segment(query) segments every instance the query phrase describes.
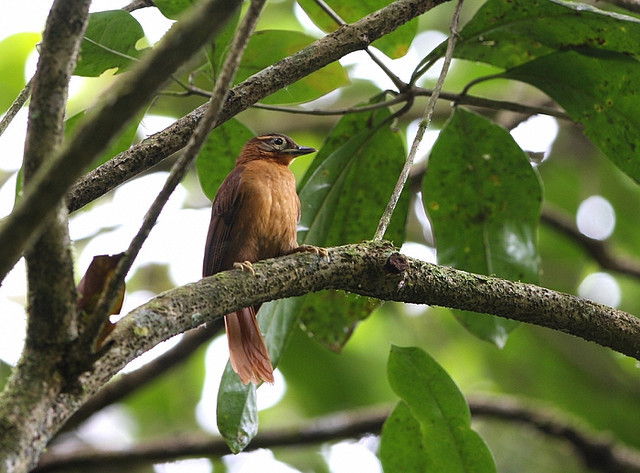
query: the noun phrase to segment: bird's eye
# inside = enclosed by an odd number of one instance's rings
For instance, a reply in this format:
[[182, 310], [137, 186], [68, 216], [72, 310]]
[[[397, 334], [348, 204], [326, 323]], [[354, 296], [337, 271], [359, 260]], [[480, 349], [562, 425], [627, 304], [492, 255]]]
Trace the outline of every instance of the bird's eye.
[[279, 137], [274, 137], [272, 141], [273, 144], [280, 147], [280, 146], [284, 145], [285, 142], [283, 138]]

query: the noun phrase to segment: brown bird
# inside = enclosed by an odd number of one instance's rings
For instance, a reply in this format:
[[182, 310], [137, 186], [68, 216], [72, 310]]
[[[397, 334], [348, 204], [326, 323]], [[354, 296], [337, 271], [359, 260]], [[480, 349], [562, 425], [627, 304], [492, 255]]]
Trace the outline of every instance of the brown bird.
[[[315, 148], [298, 146], [291, 138], [281, 134], [266, 134], [252, 139], [246, 143], [235, 163], [235, 167], [222, 183], [213, 202], [211, 218], [204, 255], [203, 277], [236, 267], [252, 270], [251, 263], [260, 260], [284, 255], [299, 251], [320, 251], [316, 248], [307, 246], [299, 247], [297, 241], [297, 226], [301, 210], [294, 176], [288, 166], [298, 156], [315, 152]], [[273, 383], [273, 368], [256, 317], [259, 306], [252, 306], [226, 315], [225, 320], [232, 367], [244, 384], [251, 382], [258, 384], [262, 381]]]

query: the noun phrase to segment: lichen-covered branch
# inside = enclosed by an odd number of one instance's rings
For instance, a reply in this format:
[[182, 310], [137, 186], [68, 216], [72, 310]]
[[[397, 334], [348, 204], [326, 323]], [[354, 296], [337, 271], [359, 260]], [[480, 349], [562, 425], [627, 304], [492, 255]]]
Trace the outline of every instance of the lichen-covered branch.
[[[67, 392], [51, 390], [37, 406], [57, 406], [46, 412], [48, 429], [59, 428], [73, 412], [132, 359], [164, 340], [176, 334], [215, 320], [242, 307], [328, 289], [339, 289], [385, 300], [445, 306], [498, 315], [563, 331], [600, 344], [640, 360], [640, 320], [627, 313], [586, 300], [533, 285], [499, 279], [426, 263], [402, 255], [389, 242], [365, 242], [357, 244], [328, 248], [328, 261], [315, 254], [296, 254], [253, 264], [255, 275], [237, 270], [224, 272], [161, 294], [133, 311], [119, 321], [107, 342], [112, 344], [105, 355], [95, 363], [94, 370], [81, 376], [82, 390]], [[12, 423], [5, 420], [0, 426], [0, 444], [20, 432], [22, 425], [16, 425], [17, 419]], [[0, 411], [7, 398], [6, 391], [0, 402]]]

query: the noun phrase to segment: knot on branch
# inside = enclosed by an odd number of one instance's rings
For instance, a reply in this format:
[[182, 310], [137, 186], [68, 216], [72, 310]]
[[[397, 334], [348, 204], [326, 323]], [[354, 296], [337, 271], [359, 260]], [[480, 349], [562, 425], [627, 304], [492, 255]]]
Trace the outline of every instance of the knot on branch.
[[395, 274], [399, 274], [406, 271], [410, 265], [407, 257], [398, 252], [395, 252], [390, 255], [385, 263], [385, 270], [390, 273]]

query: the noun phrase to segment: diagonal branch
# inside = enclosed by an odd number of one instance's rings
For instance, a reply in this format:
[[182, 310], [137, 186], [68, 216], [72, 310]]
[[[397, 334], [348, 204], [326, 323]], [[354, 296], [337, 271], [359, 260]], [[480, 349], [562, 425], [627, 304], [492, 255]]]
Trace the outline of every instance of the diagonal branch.
[[[354, 51], [364, 49], [373, 41], [393, 31], [403, 24], [448, 0], [397, 0], [386, 7], [365, 17], [359, 21], [341, 28], [316, 41], [300, 51], [255, 74], [232, 89], [217, 125], [221, 124], [271, 94]], [[67, 201], [70, 212], [75, 211], [183, 148], [197, 123], [203, 116], [208, 105], [202, 105], [163, 130], [151, 136], [88, 173], [73, 186], [69, 193]]]

